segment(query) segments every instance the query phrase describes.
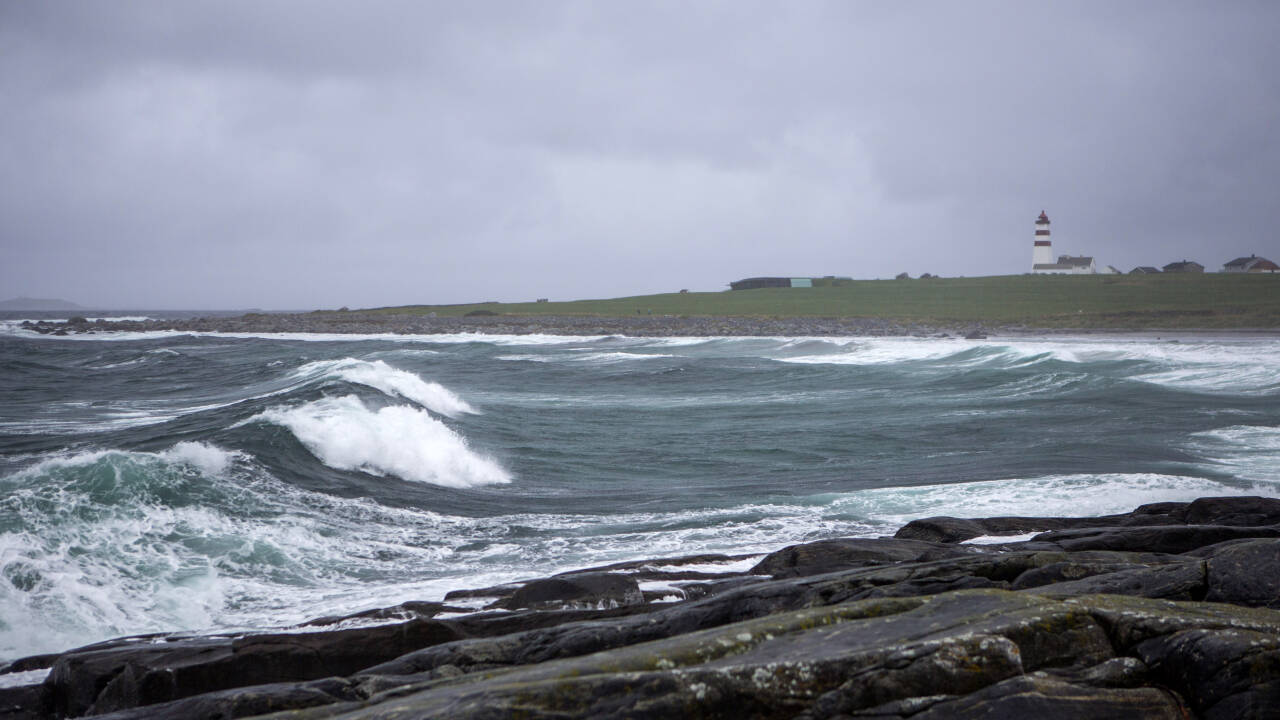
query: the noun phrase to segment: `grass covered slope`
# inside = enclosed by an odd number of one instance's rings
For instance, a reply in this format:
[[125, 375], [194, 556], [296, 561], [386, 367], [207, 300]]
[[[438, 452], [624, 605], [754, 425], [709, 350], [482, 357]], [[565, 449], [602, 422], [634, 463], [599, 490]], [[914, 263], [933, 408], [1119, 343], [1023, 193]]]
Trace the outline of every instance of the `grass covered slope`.
[[1169, 275], [1007, 276], [897, 280], [859, 280], [846, 287], [806, 288], [776, 288], [708, 293], [673, 293], [610, 299], [536, 303], [496, 303], [378, 308], [371, 313], [459, 315], [477, 311], [526, 316], [553, 315], [633, 316], [637, 314], [742, 317], [870, 317], [936, 324], [976, 323], [1072, 328], [1280, 328], [1280, 275]]

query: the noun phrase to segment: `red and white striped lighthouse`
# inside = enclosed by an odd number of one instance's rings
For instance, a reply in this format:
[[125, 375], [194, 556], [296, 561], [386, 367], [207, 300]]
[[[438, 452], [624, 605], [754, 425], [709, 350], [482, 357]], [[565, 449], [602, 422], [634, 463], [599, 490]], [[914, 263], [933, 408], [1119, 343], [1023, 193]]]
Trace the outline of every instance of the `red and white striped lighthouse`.
[[1035, 234], [1033, 250], [1033, 272], [1038, 265], [1055, 263], [1053, 256], [1050, 235], [1050, 221], [1043, 209], [1035, 223]]

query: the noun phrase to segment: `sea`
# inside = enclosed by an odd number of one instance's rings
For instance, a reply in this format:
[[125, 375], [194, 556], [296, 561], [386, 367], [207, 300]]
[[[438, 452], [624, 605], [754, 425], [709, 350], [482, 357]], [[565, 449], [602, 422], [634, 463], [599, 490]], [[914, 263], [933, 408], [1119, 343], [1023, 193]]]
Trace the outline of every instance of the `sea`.
[[61, 337], [36, 335], [14, 315], [0, 322], [0, 662], [124, 635], [270, 628], [414, 600], [439, 600], [450, 592], [622, 561], [713, 553], [741, 556], [734, 568], [789, 544], [838, 537], [887, 535], [911, 519], [929, 516], [1094, 515], [1127, 511], [1146, 503], [1220, 495], [1280, 496], [1280, 335], [1098, 334], [997, 337], [698, 337], [108, 333]]

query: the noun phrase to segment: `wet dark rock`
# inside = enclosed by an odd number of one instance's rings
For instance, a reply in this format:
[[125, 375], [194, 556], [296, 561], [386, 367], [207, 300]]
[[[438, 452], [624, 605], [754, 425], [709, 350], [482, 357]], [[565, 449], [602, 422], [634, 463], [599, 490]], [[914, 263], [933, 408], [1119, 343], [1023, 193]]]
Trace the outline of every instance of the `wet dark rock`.
[[1201, 498], [1188, 503], [1182, 519], [1186, 524], [1248, 526], [1260, 526], [1280, 524], [1280, 499], [1248, 496], [1244, 497], [1225, 497]]
[[1092, 527], [1098, 525], [1099, 518], [1006, 517], [971, 519], [940, 516], [911, 521], [893, 536], [898, 539], [909, 539], [940, 543], [958, 543], [982, 536], [1016, 535], [1077, 527]]
[[1129, 513], [1098, 517], [1012, 517], [978, 518], [931, 517], [911, 521], [895, 534], [894, 538], [956, 543], [986, 535], [1016, 535], [1030, 532], [1062, 530], [1077, 528], [1131, 527], [1169, 525], [1212, 525], [1252, 527], [1280, 524], [1280, 500], [1255, 496], [1203, 498], [1187, 503], [1175, 502], [1155, 503], [1141, 506]]
[[1034, 718], [1038, 720], [1130, 720], [1137, 718], [1156, 720], [1183, 720], [1187, 717], [1180, 699], [1172, 694], [1157, 688], [1109, 689], [1071, 684], [1040, 675], [1012, 678], [963, 697], [928, 698], [923, 710], [913, 703], [899, 703], [856, 713], [854, 717], [894, 719], [909, 717], [915, 720], [963, 720], [983, 718]]
[[40, 720], [48, 716], [53, 711], [50, 706], [46, 688], [40, 684], [9, 687], [0, 687], [0, 720]]
[[1167, 686], [1176, 689], [1203, 718], [1275, 718], [1280, 711], [1280, 638], [1274, 633], [1243, 629], [1190, 629], [1146, 640], [1135, 648], [1137, 655], [1149, 665], [1153, 674]]
[[1096, 574], [1082, 579], [1055, 583], [1026, 591], [1056, 597], [1104, 593], [1176, 600], [1199, 600], [1205, 598], [1207, 587], [1205, 562], [1190, 559], [1182, 562], [1152, 567], [1137, 567]]
[[418, 620], [399, 624], [325, 632], [181, 639], [170, 642], [136, 642], [101, 649], [66, 653], [54, 664], [46, 683], [55, 713], [68, 716], [102, 713], [178, 699], [217, 690], [275, 682], [312, 680], [335, 675], [348, 675], [370, 665], [428, 646], [457, 639], [460, 634], [450, 625], [430, 620]]
[[180, 700], [134, 708], [94, 716], [96, 720], [190, 720], [202, 718], [232, 719], [250, 717], [287, 710], [293, 710], [365, 699], [366, 695], [356, 683], [338, 678], [328, 678], [305, 683], [281, 683], [244, 687], [207, 693]]
[[882, 538], [844, 538], [794, 545], [769, 554], [749, 571], [753, 574], [766, 574], [778, 578], [808, 576], [840, 570], [901, 562], [936, 559], [974, 552], [973, 548], [959, 548], [938, 543], [913, 540]]
[[1014, 580], [1011, 587], [1017, 590], [1033, 588], [1051, 584], [1075, 581], [1101, 574], [1114, 573], [1185, 561], [1185, 556], [1156, 553], [1131, 553], [1107, 551], [1084, 551], [1064, 555], [1067, 559], [1060, 562], [1054, 562], [1028, 570]]
[[1052, 543], [1068, 551], [1095, 550], [1139, 551], [1167, 553], [1181, 553], [1191, 551], [1205, 546], [1242, 538], [1271, 538], [1280, 537], [1280, 526], [1183, 525], [1179, 526], [1136, 527], [1099, 527], [1052, 531], [1036, 536], [1036, 540]]
[[529, 582], [521, 586], [498, 605], [508, 609], [531, 608], [593, 608], [600, 609], [640, 604], [644, 601], [636, 580], [630, 576], [613, 573], [592, 573], [588, 574], [564, 575]]
[[1231, 544], [1214, 552], [1207, 561], [1207, 593], [1204, 600], [1218, 602], [1227, 602], [1245, 606], [1280, 609], [1280, 540], [1255, 540]]

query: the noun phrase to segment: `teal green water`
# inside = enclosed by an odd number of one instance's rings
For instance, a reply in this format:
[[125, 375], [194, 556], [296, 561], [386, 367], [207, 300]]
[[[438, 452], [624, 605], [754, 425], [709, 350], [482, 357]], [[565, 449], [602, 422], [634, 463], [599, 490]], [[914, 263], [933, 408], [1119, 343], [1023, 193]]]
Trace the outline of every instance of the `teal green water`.
[[789, 543], [835, 536], [890, 533], [908, 519], [929, 515], [1094, 514], [1123, 511], [1142, 503], [1219, 494], [1279, 494], [1280, 477], [1280, 339], [1273, 337], [1069, 337], [1009, 339], [599, 338], [462, 336], [289, 338], [171, 335], [53, 338], [28, 335], [9, 322], [0, 332], [0, 660], [143, 631], [280, 625], [319, 615], [442, 596], [447, 591], [625, 559], [706, 552], [763, 553]]

